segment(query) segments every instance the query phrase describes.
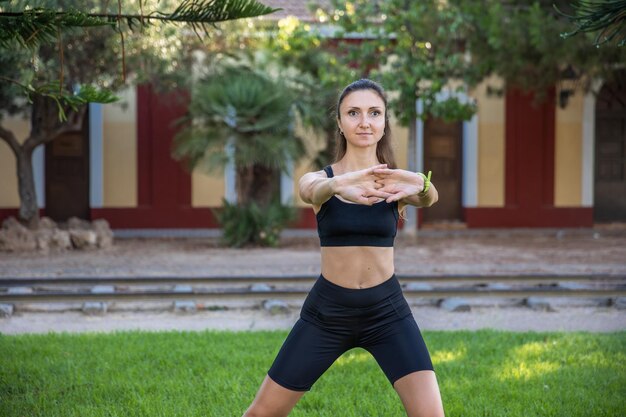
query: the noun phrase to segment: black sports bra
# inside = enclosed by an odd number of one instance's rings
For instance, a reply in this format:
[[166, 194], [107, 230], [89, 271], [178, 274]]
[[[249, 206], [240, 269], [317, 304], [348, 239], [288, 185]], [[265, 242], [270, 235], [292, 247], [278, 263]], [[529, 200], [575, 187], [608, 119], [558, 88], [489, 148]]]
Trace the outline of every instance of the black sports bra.
[[[333, 196], [323, 204], [316, 216], [320, 241], [320, 246], [363, 246], [392, 247], [397, 231], [398, 215], [398, 205], [397, 201], [390, 203], [383, 201], [376, 203], [370, 206], [361, 204], [344, 202], [335, 196]], [[330, 179], [334, 176], [331, 166], [326, 166], [324, 170]]]

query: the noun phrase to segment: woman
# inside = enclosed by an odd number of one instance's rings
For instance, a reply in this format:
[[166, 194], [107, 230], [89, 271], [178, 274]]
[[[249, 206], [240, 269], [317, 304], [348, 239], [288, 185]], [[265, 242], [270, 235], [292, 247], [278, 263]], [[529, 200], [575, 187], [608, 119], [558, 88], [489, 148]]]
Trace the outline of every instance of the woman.
[[444, 416], [443, 408], [437, 381], [428, 351], [394, 274], [393, 245], [399, 216], [407, 204], [423, 207], [432, 205], [438, 198], [436, 189], [423, 174], [396, 169], [390, 142], [390, 133], [385, 94], [381, 85], [363, 78], [347, 86], [341, 94], [337, 105], [338, 143], [336, 162], [320, 171], [304, 174], [299, 183], [301, 199], [312, 205], [317, 218], [322, 260], [321, 274], [304, 302], [300, 316], [283, 345], [245, 416], [287, 416], [302, 396], [341, 354], [354, 347], [362, 347], [373, 355], [400, 397], [409, 417]]

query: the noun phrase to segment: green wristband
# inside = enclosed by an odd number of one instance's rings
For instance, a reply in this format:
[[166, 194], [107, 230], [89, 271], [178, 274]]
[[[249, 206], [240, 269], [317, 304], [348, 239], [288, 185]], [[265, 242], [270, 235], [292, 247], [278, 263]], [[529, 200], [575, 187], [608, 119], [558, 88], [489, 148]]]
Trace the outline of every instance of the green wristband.
[[416, 173], [419, 175], [424, 179], [424, 186], [423, 190], [419, 193], [418, 194], [419, 197], [423, 197], [426, 196], [431, 184], [431, 180], [430, 182], [432, 171], [428, 171], [428, 174], [426, 175], [420, 172]]

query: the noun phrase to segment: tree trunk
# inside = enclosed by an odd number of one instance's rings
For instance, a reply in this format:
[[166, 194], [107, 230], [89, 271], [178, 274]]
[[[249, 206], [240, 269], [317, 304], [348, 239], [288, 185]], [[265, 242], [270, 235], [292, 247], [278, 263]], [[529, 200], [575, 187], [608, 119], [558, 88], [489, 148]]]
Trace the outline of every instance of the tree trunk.
[[247, 205], [250, 201], [250, 188], [252, 184], [253, 166], [245, 166], [241, 167], [236, 167], [236, 178], [235, 185], [237, 196], [237, 204], [243, 206]]
[[6, 129], [0, 125], [0, 139], [4, 140], [10, 147], [16, 159], [16, 170], [18, 182], [18, 191], [20, 203], [18, 214], [18, 219], [23, 223], [30, 227], [36, 227], [39, 219], [32, 164], [32, 156], [34, 148], [31, 141], [20, 144], [12, 131]]
[[39, 212], [36, 195], [32, 161], [33, 150], [20, 146], [16, 154], [17, 166], [18, 188], [20, 203], [18, 218], [30, 228], [36, 228], [39, 222]]
[[238, 203], [244, 205], [254, 202], [263, 207], [268, 206], [278, 191], [276, 185], [276, 178], [278, 174], [274, 169], [258, 164], [237, 168], [237, 175], [236, 184]]
[[0, 125], [0, 138], [7, 143], [15, 155], [17, 164], [18, 192], [20, 200], [20, 206], [17, 219], [31, 228], [37, 227], [39, 220], [39, 213], [35, 190], [32, 160], [34, 149], [38, 146], [52, 141], [64, 132], [80, 129], [86, 112], [86, 106], [82, 106], [76, 112], [66, 107], [65, 111], [69, 121], [64, 122], [59, 120], [57, 103], [48, 97], [34, 96], [31, 113], [31, 134], [21, 145], [17, 140], [14, 134]]
[[276, 186], [278, 174], [275, 169], [270, 168], [263, 165], [258, 164], [254, 165], [253, 184], [251, 189], [252, 195], [252, 199], [258, 204], [263, 207], [268, 206], [275, 197], [278, 191]]

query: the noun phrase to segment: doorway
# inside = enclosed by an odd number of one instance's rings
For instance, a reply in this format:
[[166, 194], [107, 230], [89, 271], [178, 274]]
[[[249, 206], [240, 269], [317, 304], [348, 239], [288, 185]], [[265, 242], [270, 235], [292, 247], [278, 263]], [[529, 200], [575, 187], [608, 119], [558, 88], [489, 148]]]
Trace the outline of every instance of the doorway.
[[72, 217], [90, 219], [89, 194], [89, 174], [90, 170], [89, 157], [89, 117], [87, 113], [84, 117], [84, 122], [81, 130], [66, 132], [45, 145], [45, 192], [46, 198], [45, 215], [58, 222], [65, 221]]
[[424, 210], [423, 219], [425, 223], [449, 222], [453, 223], [462, 221], [461, 187], [462, 183], [462, 122], [447, 123], [441, 119], [429, 118], [424, 122], [424, 172], [432, 171], [432, 179], [437, 188], [439, 195], [436, 210]]
[[594, 210], [593, 214], [594, 222], [621, 222], [626, 221], [626, 82], [626, 71], [620, 71], [613, 82], [605, 84], [597, 97], [595, 118], [596, 122], [595, 131], [595, 164], [594, 187]]

